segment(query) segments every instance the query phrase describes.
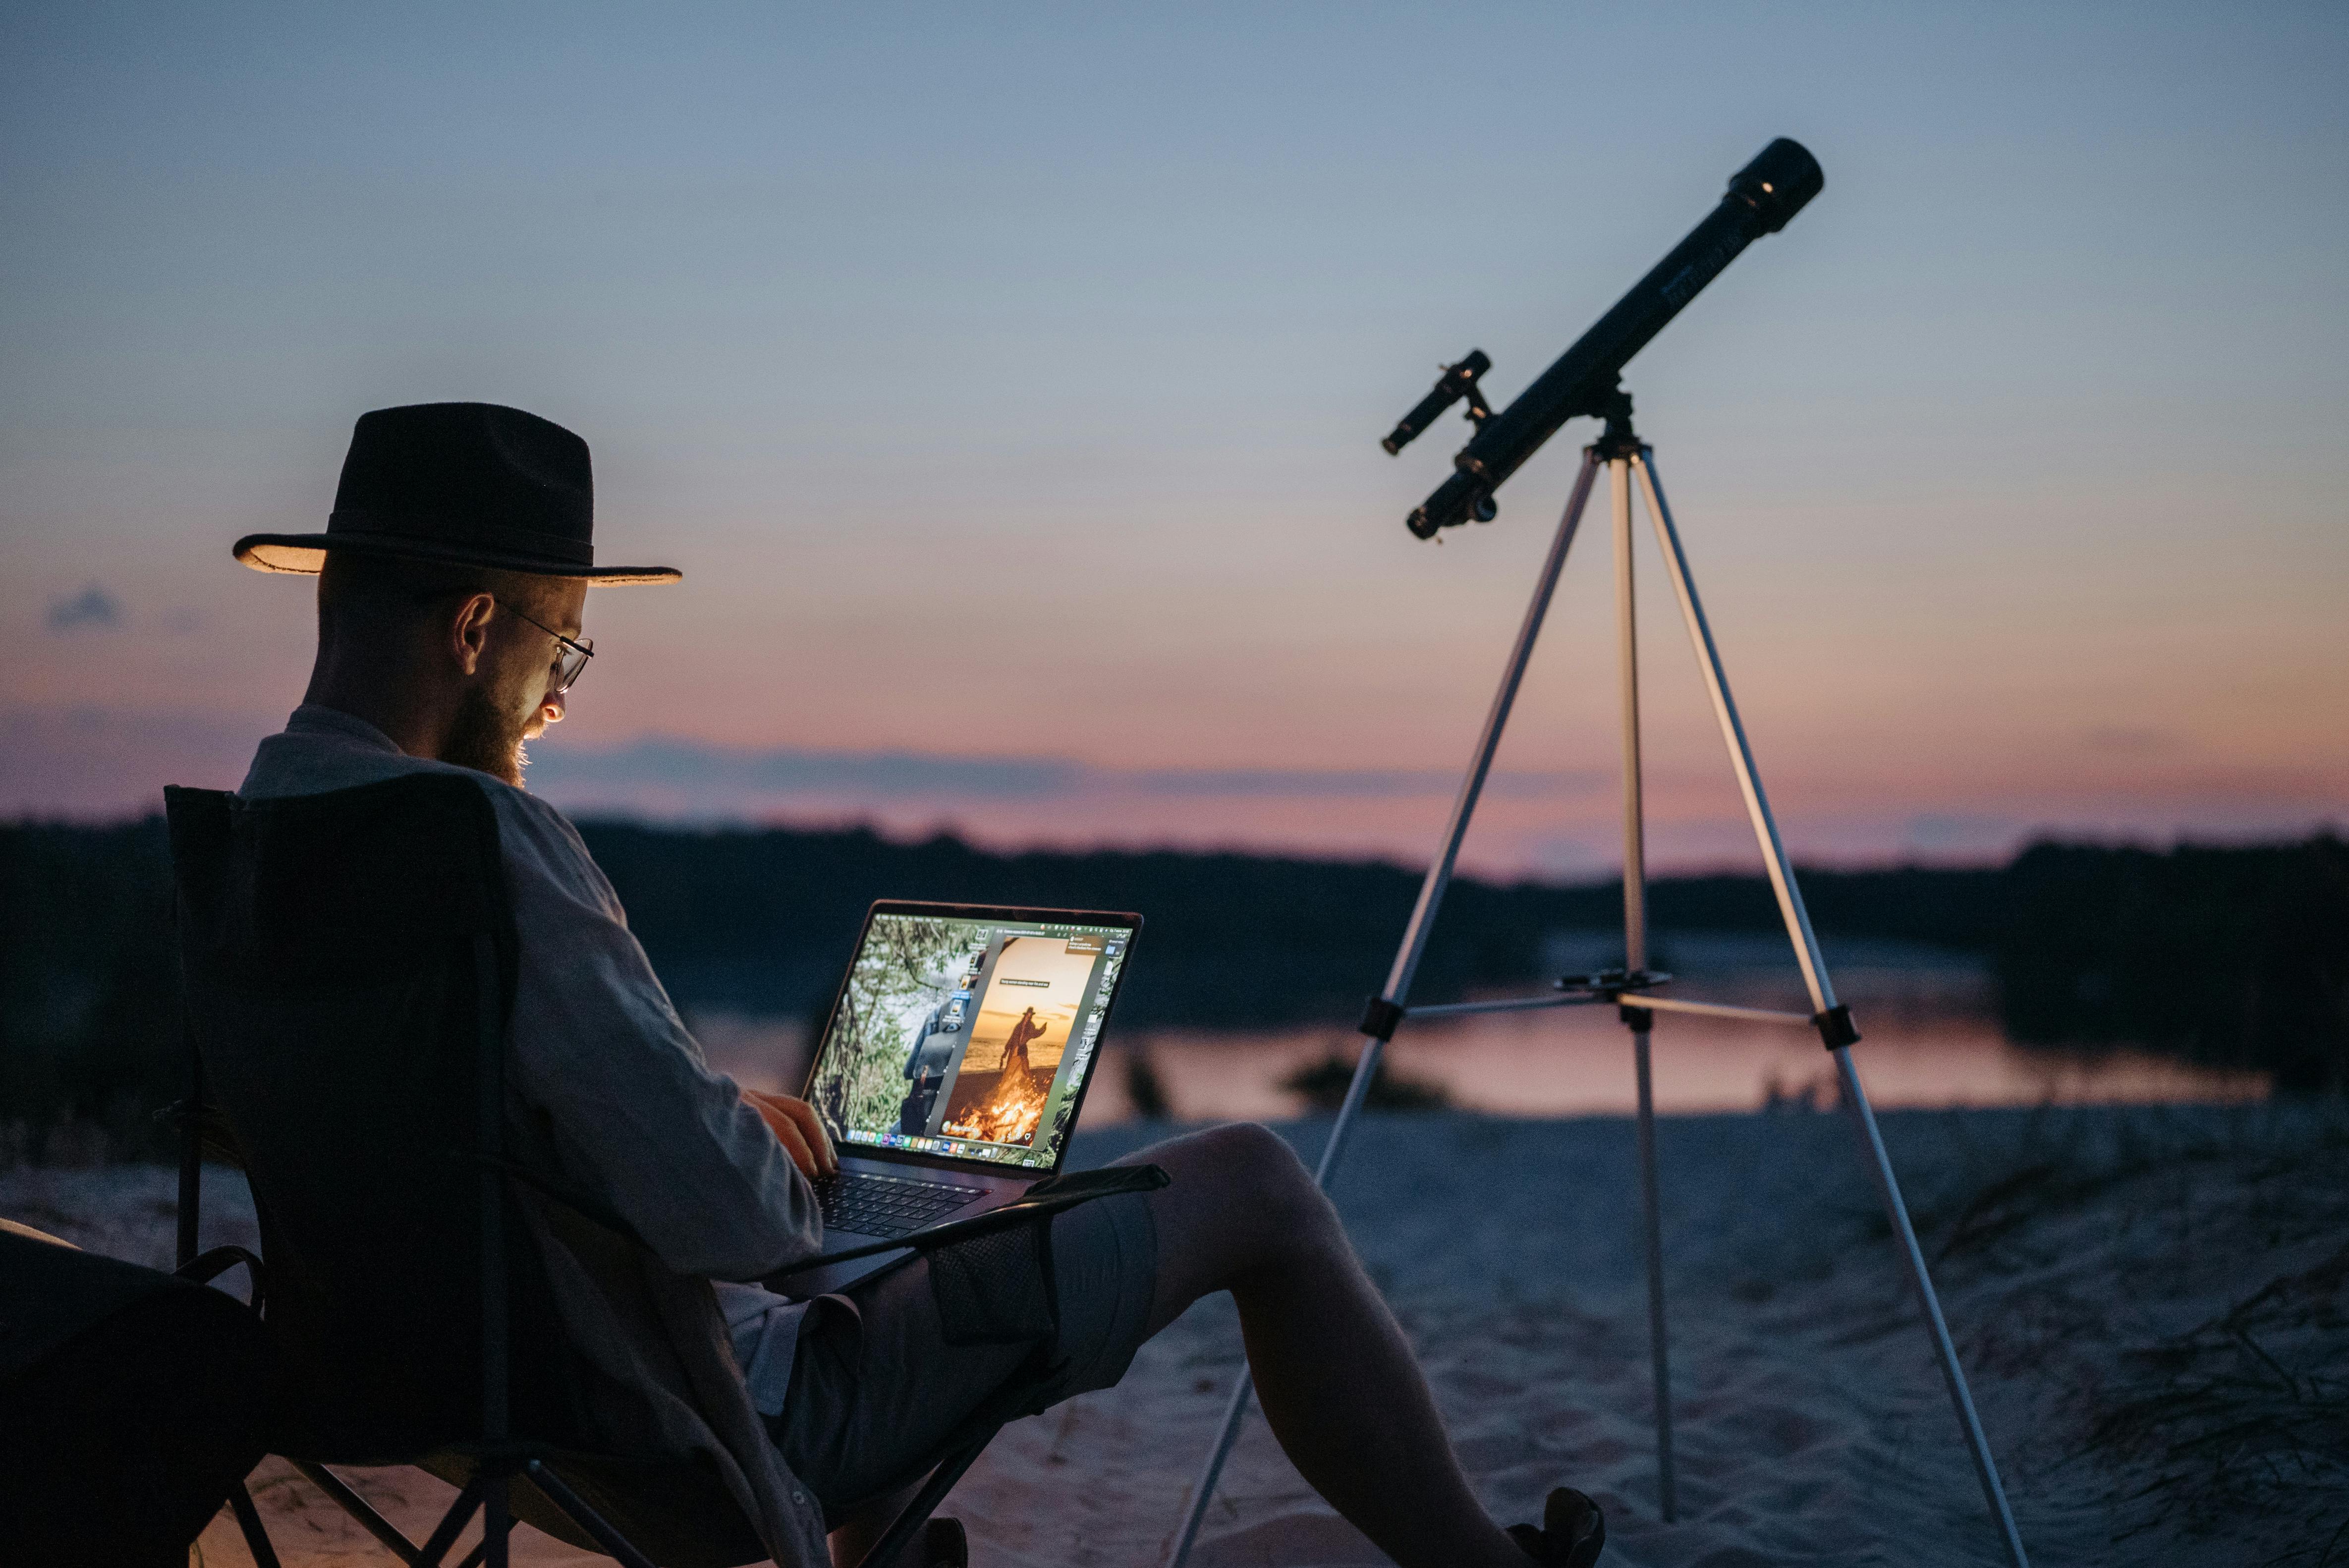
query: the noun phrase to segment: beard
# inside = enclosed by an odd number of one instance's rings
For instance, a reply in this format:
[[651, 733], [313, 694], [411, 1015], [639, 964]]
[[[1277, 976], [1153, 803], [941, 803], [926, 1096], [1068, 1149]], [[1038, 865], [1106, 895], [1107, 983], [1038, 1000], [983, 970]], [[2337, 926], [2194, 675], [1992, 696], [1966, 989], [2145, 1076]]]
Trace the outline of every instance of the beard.
[[477, 686], [467, 689], [441, 752], [441, 760], [483, 772], [510, 785], [520, 788], [528, 761], [523, 743], [528, 716], [518, 717], [496, 704], [484, 687]]

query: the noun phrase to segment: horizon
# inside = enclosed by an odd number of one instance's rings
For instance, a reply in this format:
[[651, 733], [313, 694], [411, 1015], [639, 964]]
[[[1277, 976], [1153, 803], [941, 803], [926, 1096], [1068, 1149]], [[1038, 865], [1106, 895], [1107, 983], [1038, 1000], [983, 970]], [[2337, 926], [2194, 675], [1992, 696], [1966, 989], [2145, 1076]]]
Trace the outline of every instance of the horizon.
[[[868, 837], [894, 848], [918, 848], [945, 842], [985, 857], [1055, 856], [1238, 858], [1337, 867], [1379, 867], [1415, 877], [1424, 875], [1426, 861], [1405, 855], [1260, 846], [1240, 841], [991, 840], [949, 820], [902, 826], [871, 816], [752, 818], [719, 815], [683, 817], [590, 810], [569, 815], [582, 830], [620, 829], [698, 837], [774, 833], [810, 837]], [[1861, 876], [1879, 874], [2000, 872], [2033, 850], [2046, 848], [2167, 854], [2286, 850], [2349, 839], [2349, 824], [2322, 821], [2305, 832], [2278, 836], [2176, 836], [2165, 841], [2114, 835], [2034, 835], [2002, 855], [1841, 861], [1798, 854], [1794, 863], [1803, 875]], [[1525, 887], [1567, 892], [1620, 886], [1620, 867], [1560, 874], [1534, 870], [1496, 871], [1462, 863], [1456, 877], [1500, 888]], [[108, 831], [162, 822], [160, 803], [152, 810], [96, 816], [18, 814], [0, 819], [0, 830]], [[1656, 866], [1651, 859], [1650, 884], [1733, 879], [1767, 882], [1765, 871], [1739, 858]]]
[[[1402, 527], [1466, 433], [1450, 414], [1397, 459], [1376, 443], [1445, 362], [1481, 346], [1502, 407], [1716, 203], [1727, 176], [1775, 135], [1803, 140], [1826, 170], [1822, 196], [1737, 262], [1628, 368], [1784, 836], [1806, 864], [1995, 863], [2033, 839], [2291, 841], [2349, 820], [2349, 662], [2336, 626], [2348, 573], [2348, 213], [2320, 197], [2349, 179], [2349, 23], [2334, 9], [1822, 9], [1786, 18], [1702, 5], [1631, 17], [1499, 3], [1475, 15], [1479, 74], [1452, 81], [1460, 21], [1412, 9], [958, 12], [888, 4], [827, 17], [714, 5], [645, 17], [516, 7], [428, 28], [402, 16], [270, 5], [202, 21], [155, 5], [0, 17], [0, 817], [115, 818], [150, 808], [166, 781], [227, 788], [298, 698], [309, 663], [309, 591], [230, 561], [240, 533], [320, 528], [352, 421], [367, 408], [457, 397], [515, 403], [579, 431], [596, 456], [601, 559], [676, 562], [685, 583], [592, 595], [598, 658], [563, 727], [533, 747], [532, 788], [564, 810], [671, 820], [869, 819], [899, 835], [947, 824], [987, 845], [1144, 843], [1424, 862], [1434, 843], [1589, 422], [1575, 422], [1504, 490], [1499, 521], [1423, 544]], [[1461, 863], [1487, 877], [1603, 878], [1620, 861], [1604, 498], [1585, 526]], [[1651, 546], [1640, 560], [1651, 864], [1660, 870], [1759, 864]]]

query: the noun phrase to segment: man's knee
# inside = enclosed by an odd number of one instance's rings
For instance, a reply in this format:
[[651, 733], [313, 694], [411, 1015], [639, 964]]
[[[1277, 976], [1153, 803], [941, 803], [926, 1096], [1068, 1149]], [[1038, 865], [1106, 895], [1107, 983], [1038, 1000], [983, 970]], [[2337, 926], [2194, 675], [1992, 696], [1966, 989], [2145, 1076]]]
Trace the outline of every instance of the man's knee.
[[1144, 1151], [1135, 1158], [1152, 1159], [1213, 1183], [1250, 1191], [1286, 1189], [1301, 1181], [1309, 1188], [1311, 1180], [1287, 1143], [1260, 1122], [1231, 1122], [1180, 1136]]
[[1333, 1211], [1297, 1154], [1284, 1140], [1260, 1123], [1228, 1123], [1190, 1136], [1196, 1145], [1199, 1164], [1217, 1172], [1218, 1195], [1229, 1208], [1227, 1222], [1292, 1242], [1311, 1242], [1337, 1233]]
[[1335, 1214], [1296, 1155], [1277, 1135], [1258, 1124], [1233, 1123], [1185, 1135], [1138, 1151], [1129, 1158], [1161, 1163], [1174, 1179], [1172, 1187], [1150, 1197], [1158, 1222], [1161, 1296], [1153, 1308], [1160, 1326], [1204, 1294], [1242, 1287], [1247, 1280], [1316, 1255], [1335, 1255], [1348, 1246]]
[[1234, 1168], [1268, 1187], [1290, 1185], [1301, 1181], [1309, 1187], [1311, 1178], [1288, 1142], [1268, 1128], [1258, 1122], [1232, 1122], [1211, 1129], [1196, 1135], [1216, 1144], [1217, 1153]]

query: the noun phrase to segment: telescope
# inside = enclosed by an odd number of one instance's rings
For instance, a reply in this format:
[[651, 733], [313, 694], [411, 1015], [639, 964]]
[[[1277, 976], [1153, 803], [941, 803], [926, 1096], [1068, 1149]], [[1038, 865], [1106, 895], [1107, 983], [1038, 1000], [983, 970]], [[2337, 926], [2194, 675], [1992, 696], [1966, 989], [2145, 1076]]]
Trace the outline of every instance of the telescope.
[[1719, 206], [1504, 410], [1490, 412], [1475, 383], [1491, 363], [1480, 350], [1446, 368], [1444, 377], [1381, 444], [1395, 454], [1455, 400], [1468, 396], [1477, 432], [1454, 458], [1454, 470], [1407, 520], [1412, 533], [1423, 539], [1471, 520], [1488, 521], [1497, 512], [1493, 492], [1570, 418], [1607, 416], [1616, 409], [1622, 366], [1757, 237], [1777, 232], [1823, 188], [1824, 174], [1813, 156], [1797, 142], [1782, 137], [1731, 178]]
[[[1479, 385], [1492, 363], [1475, 350], [1451, 366], [1381, 444], [1392, 455], [1464, 397], [1475, 432], [1455, 459], [1455, 471], [1408, 520], [1420, 539], [1470, 520], [1491, 520], [1496, 489], [1571, 418], [1591, 414], [1605, 419], [1603, 433], [1587, 445], [1435, 853], [1432, 856], [1382, 989], [1369, 997], [1358, 1026], [1362, 1041], [1345, 1098], [1326, 1134], [1313, 1181], [1326, 1189], [1397, 1028], [1407, 1021], [1572, 1006], [1609, 1006], [1631, 1037], [1641, 1219], [1644, 1228], [1658, 1512], [1666, 1524], [1676, 1519], [1672, 1388], [1666, 1323], [1664, 1253], [1658, 1192], [1651, 1037], [1659, 1015], [1730, 1017], [1814, 1030], [1832, 1058], [1839, 1103], [1852, 1119], [1913, 1291], [1985, 1503], [2013, 1568], [2029, 1568], [2027, 1555], [1900, 1186], [1850, 1050], [1862, 1038], [1847, 1005], [1838, 1001], [1783, 836], [1771, 808], [1650, 446], [1632, 430], [1630, 397], [1619, 383], [1625, 365], [1754, 239], [1783, 228], [1825, 185], [1819, 165], [1801, 145], [1779, 139], [1733, 177], [1719, 207], [1503, 411], [1493, 413]], [[1617, 967], [1560, 978], [1548, 995], [1413, 1005], [1412, 989], [1566, 565], [1602, 469], [1611, 499], [1622, 795], [1622, 958]], [[1633, 519], [1635, 496], [1643, 499], [1663, 573], [1670, 582], [1807, 996], [1806, 1011], [1774, 1010], [1658, 993], [1672, 976], [1650, 968], [1647, 841]], [[1185, 1568], [1255, 1387], [1247, 1372], [1237, 1379], [1164, 1568]]]

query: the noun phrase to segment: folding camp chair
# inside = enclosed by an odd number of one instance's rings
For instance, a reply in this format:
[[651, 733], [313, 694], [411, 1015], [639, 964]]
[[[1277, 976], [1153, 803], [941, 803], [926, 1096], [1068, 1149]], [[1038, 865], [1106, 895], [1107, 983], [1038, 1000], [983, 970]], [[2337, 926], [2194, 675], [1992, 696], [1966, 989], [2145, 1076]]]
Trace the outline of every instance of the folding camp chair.
[[241, 1249], [223, 1246], [195, 1259], [175, 1275], [84, 1252], [29, 1227], [0, 1221], [0, 1561], [54, 1568], [185, 1568], [188, 1545], [228, 1501], [263, 1568], [276, 1568], [243, 1480], [260, 1458], [275, 1373], [273, 1347], [255, 1311], [202, 1284], [241, 1262], [254, 1267], [256, 1305], [262, 1290], [258, 1263]]
[[[201, 1140], [235, 1158], [248, 1174], [271, 1277], [267, 1316], [285, 1369], [270, 1450], [281, 1453], [404, 1563], [437, 1568], [477, 1511], [484, 1532], [466, 1562], [503, 1568], [512, 1518], [638, 1568], [721, 1568], [766, 1557], [751, 1522], [709, 1466], [655, 1454], [615, 1453], [590, 1436], [577, 1398], [580, 1371], [517, 1204], [517, 1183], [558, 1204], [566, 1239], [610, 1250], [643, 1246], [620, 1220], [581, 1195], [555, 1190], [507, 1158], [503, 1066], [517, 950], [492, 805], [478, 783], [452, 774], [419, 774], [334, 793], [262, 800], [183, 788], [166, 790], [191, 1027], [181, 1212], [182, 1252], [192, 1251], [201, 1201]], [[428, 1541], [410, 1542], [327, 1467], [417, 1464], [461, 1489]], [[1009, 1412], [972, 1428], [864, 1559], [870, 1568], [896, 1558]]]

